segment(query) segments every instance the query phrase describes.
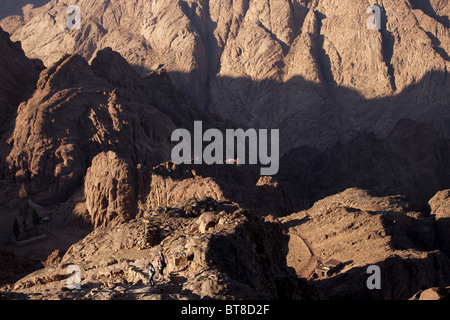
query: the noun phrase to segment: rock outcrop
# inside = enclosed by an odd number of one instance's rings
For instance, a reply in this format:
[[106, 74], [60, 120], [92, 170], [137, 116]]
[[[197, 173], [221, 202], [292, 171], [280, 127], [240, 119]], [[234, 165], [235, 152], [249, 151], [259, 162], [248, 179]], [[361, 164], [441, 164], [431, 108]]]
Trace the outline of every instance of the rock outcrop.
[[[108, 49], [98, 52], [91, 66], [81, 57], [77, 55], [65, 56], [53, 66], [43, 71], [37, 84], [37, 90], [30, 99], [19, 106], [15, 123], [6, 141], [10, 148], [6, 157], [6, 167], [2, 170], [7, 179], [28, 182], [36, 200], [42, 203], [47, 203], [57, 200], [64, 200], [71, 196], [76, 189], [82, 185], [86, 171], [92, 160], [98, 153], [110, 150], [115, 152], [133, 167], [140, 165], [150, 167], [168, 159], [171, 151], [170, 135], [176, 126], [168, 116], [153, 106], [151, 86], [146, 84], [120, 55]], [[106, 70], [117, 70], [113, 73], [107, 73]], [[126, 85], [122, 80], [129, 81]]]
[[[342, 193], [331, 196], [317, 202], [311, 209], [276, 219], [272, 217], [258, 218], [251, 212], [230, 201], [217, 201], [211, 198], [193, 199], [146, 211], [132, 220], [110, 227], [99, 227], [69, 248], [61, 259], [44, 268], [26, 276], [14, 283], [0, 288], [4, 297], [36, 299], [203, 299], [360, 299], [439, 299], [446, 296], [443, 289], [422, 290], [423, 288], [444, 287], [450, 281], [448, 252], [438, 239], [434, 218], [410, 210], [408, 205], [399, 197], [377, 197], [364, 190], [350, 189]], [[168, 262], [165, 280], [158, 280], [155, 288], [148, 285], [147, 264], [155, 261], [158, 251], [162, 251]], [[67, 291], [67, 268], [71, 265], [77, 266], [81, 272], [80, 290]], [[370, 290], [366, 284], [368, 277], [367, 268], [372, 265], [379, 266], [381, 274], [381, 290]], [[342, 266], [327, 277], [316, 277], [316, 267], [330, 259], [342, 261]], [[148, 243], [148, 231], [155, 233], [153, 243]]]
[[419, 292], [413, 296], [410, 300], [443, 300], [448, 301], [450, 296], [450, 287], [435, 287], [433, 288], [427, 289]]
[[38, 7], [43, 5], [49, 2], [51, 0], [18, 0], [14, 1], [4, 0], [0, 0], [0, 6], [2, 10], [0, 14], [0, 19], [13, 15], [22, 15], [23, 13], [23, 7], [27, 7], [27, 9], [30, 5], [33, 7]]
[[292, 210], [291, 200], [281, 184], [277, 182], [275, 178], [259, 176], [258, 170], [244, 165], [184, 165], [186, 164], [176, 165], [172, 162], [168, 162], [155, 167], [152, 172], [150, 193], [147, 195], [146, 208], [153, 209], [159, 206], [169, 206], [176, 202], [185, 201], [191, 198], [197, 198], [210, 197], [218, 201], [228, 200], [239, 203], [241, 207], [250, 209], [256, 214], [260, 216], [272, 215], [277, 216], [283, 216]]
[[436, 219], [450, 219], [450, 190], [444, 190], [439, 192], [434, 196], [434, 197], [430, 199], [429, 204], [431, 210], [431, 214], [435, 216]]
[[9, 34], [5, 32], [0, 27], [0, 46], [2, 49], [0, 55], [1, 64], [0, 65], [0, 108], [1, 112], [0, 119], [0, 133], [6, 130], [15, 113], [18, 103], [28, 98], [32, 93], [35, 87], [39, 72], [43, 69], [43, 65], [36, 60], [29, 60], [22, 49], [20, 42], [12, 42], [9, 37]]
[[[272, 0], [106, 1], [80, 0], [81, 28], [67, 29], [67, 0], [52, 0], [39, 7], [25, 6], [21, 16], [10, 16], [0, 21], [0, 172], [0, 230], [6, 242], [18, 206], [17, 187], [25, 184], [30, 198], [45, 214], [44, 230], [54, 243], [22, 250], [23, 256], [0, 249], [0, 283], [9, 283], [0, 289], [0, 298], [31, 299], [410, 299], [442, 299], [450, 282], [449, 195], [450, 167], [449, 68], [450, 64], [449, 5], [446, 1], [387, 0], [375, 2], [381, 6], [381, 30], [366, 28], [368, 2], [349, 0]], [[192, 131], [194, 120], [202, 120], [204, 128], [279, 128], [281, 158], [279, 176], [262, 178], [252, 165], [177, 165], [169, 161], [173, 145], [171, 133], [181, 127]], [[146, 264], [161, 250], [168, 256], [167, 279], [150, 288], [147, 282]], [[381, 268], [381, 290], [369, 290], [366, 284], [367, 268], [373, 264]], [[314, 276], [316, 267], [330, 259], [337, 259], [344, 264], [327, 278]], [[81, 272], [81, 290], [67, 291], [68, 267], [72, 265]]]
[[431, 216], [436, 219], [436, 231], [438, 234], [439, 238], [438, 240], [441, 244], [446, 250], [446, 252], [450, 252], [450, 204], [449, 189], [438, 192], [429, 202], [430, 212]]
[[[323, 199], [315, 203], [311, 209], [290, 215], [280, 220], [288, 231], [290, 236], [289, 252], [287, 257], [288, 265], [294, 268], [299, 276], [312, 282], [320, 293], [330, 299], [407, 299], [423, 288], [435, 286], [446, 286], [450, 279], [449, 269], [450, 265], [448, 246], [442, 240], [438, 231], [436, 222], [433, 218], [410, 210], [407, 204], [401, 198], [372, 196], [366, 191], [355, 189], [349, 189], [343, 192]], [[314, 278], [315, 269], [330, 259], [337, 259], [344, 264], [335, 274], [325, 278]], [[369, 290], [366, 283], [370, 275], [366, 271], [370, 265], [379, 266], [381, 274], [381, 290]]]
[[[178, 203], [160, 210], [146, 212], [145, 218], [153, 225], [158, 225], [160, 232], [160, 244], [149, 247], [145, 246], [144, 232], [145, 228], [143, 220], [139, 218], [112, 228], [98, 228], [82, 240], [73, 245], [65, 254], [59, 264], [36, 271], [4, 289], [3, 295], [11, 297], [22, 297], [46, 299], [143, 299], [255, 299], [308, 298], [306, 291], [301, 290], [302, 284], [282, 261], [287, 249], [287, 239], [279, 226], [274, 223], [265, 222], [249, 212], [230, 202], [219, 202], [210, 198], [200, 200]], [[166, 280], [160, 282], [156, 276], [156, 287], [151, 287], [148, 283], [147, 263], [151, 262], [156, 265], [155, 259], [160, 249], [167, 259]], [[64, 291], [69, 276], [66, 272], [67, 267], [72, 264], [78, 266], [81, 274], [81, 290]], [[206, 207], [215, 209], [201, 213]]]

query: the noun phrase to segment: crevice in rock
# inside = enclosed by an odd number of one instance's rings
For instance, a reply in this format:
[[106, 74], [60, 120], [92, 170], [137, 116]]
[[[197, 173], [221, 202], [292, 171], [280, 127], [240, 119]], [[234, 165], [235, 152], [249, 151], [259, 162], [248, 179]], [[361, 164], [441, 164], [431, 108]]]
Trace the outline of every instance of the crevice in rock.
[[397, 89], [395, 79], [395, 72], [394, 67], [392, 63], [392, 59], [394, 51], [395, 42], [395, 38], [392, 32], [388, 30], [388, 17], [384, 8], [381, 8], [382, 22], [381, 28], [382, 46], [382, 51], [383, 59], [387, 67], [388, 71], [389, 78], [392, 90], [395, 92]]

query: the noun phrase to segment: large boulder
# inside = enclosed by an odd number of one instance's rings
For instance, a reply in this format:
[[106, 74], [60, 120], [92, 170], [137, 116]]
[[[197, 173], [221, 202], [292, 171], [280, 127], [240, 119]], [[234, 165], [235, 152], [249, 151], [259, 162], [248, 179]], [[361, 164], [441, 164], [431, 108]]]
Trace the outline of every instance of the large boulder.
[[136, 175], [136, 170], [134, 170], [124, 161], [118, 157], [115, 152], [99, 153], [92, 161], [91, 167], [87, 170], [84, 187], [87, 209], [90, 215], [89, 220], [94, 227], [106, 226], [107, 225], [112, 226], [122, 222], [128, 221], [133, 218], [137, 214]]
[[439, 241], [447, 254], [450, 254], [450, 190], [446, 189], [438, 192], [434, 197], [430, 199], [429, 203], [431, 215], [436, 219], [436, 229], [439, 235]]
[[[82, 185], [86, 171], [94, 156], [101, 152], [112, 150], [135, 166], [139, 164], [150, 167], [168, 159], [171, 150], [170, 135], [176, 127], [172, 120], [165, 114], [152, 105], [152, 97], [150, 89], [122, 57], [109, 49], [98, 52], [91, 67], [85, 59], [78, 55], [67, 55], [41, 73], [36, 90], [30, 99], [19, 106], [14, 126], [6, 142], [9, 146], [7, 153], [3, 173], [7, 179], [27, 182], [35, 200], [44, 205], [58, 201], [65, 201]], [[124, 79], [135, 79], [127, 85], [105, 71], [111, 68]]]
[[419, 292], [412, 297], [411, 300], [448, 300], [450, 297], [450, 287], [434, 287]]

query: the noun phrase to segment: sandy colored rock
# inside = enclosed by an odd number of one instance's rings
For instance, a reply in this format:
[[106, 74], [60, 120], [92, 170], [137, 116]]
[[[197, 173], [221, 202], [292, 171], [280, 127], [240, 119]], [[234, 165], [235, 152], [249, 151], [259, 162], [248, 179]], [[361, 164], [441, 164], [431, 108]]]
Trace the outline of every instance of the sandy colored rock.
[[216, 216], [214, 212], [212, 212], [208, 211], [210, 212], [204, 212], [198, 219], [198, 223], [199, 225], [198, 229], [200, 233], [204, 233], [208, 231], [208, 229], [210, 229], [214, 227], [217, 221], [216, 220]]
[[[301, 0], [171, 1], [78, 1], [82, 17], [81, 29], [67, 30], [67, 0], [53, 0], [40, 7], [25, 6], [21, 16], [9, 16], [0, 23], [12, 36], [0, 30], [0, 106], [3, 112], [0, 121], [0, 215], [3, 240], [0, 261], [1, 298], [18, 299], [396, 299], [444, 297], [450, 279], [448, 202], [450, 145], [448, 68], [450, 47], [448, 14], [450, 7], [446, 1], [386, 0], [382, 1], [382, 30], [367, 30], [367, 1]], [[194, 120], [202, 120], [205, 128], [280, 128], [282, 160], [278, 177], [261, 177], [256, 167], [237, 165], [176, 165], [170, 161], [171, 134], [176, 127], [192, 130]], [[6, 238], [19, 202], [17, 192], [22, 182], [47, 219], [43, 228], [51, 241], [28, 248], [13, 248]], [[167, 278], [155, 287], [148, 286], [146, 265], [161, 249], [168, 259]], [[382, 290], [371, 291], [366, 287], [367, 267], [376, 264], [382, 271]], [[329, 277], [315, 278], [315, 267], [331, 259], [342, 261], [342, 267]], [[70, 265], [77, 265], [82, 275], [80, 292], [66, 289]], [[21, 1], [9, 9], [18, 12]], [[44, 261], [44, 269], [34, 262]]]
[[20, 42], [12, 42], [7, 32], [0, 28], [0, 47], [2, 48], [0, 58], [2, 62], [0, 66], [0, 107], [1, 111], [0, 122], [0, 130], [4, 132], [7, 128], [8, 122], [12, 120], [18, 103], [28, 98], [31, 94], [35, 87], [39, 72], [43, 69], [43, 65], [38, 61], [29, 60], [22, 49]]
[[[159, 245], [152, 247], [144, 247], [140, 245], [144, 235], [143, 221], [139, 218], [112, 228], [108, 227], [97, 228], [84, 239], [73, 245], [65, 254], [60, 264], [37, 271], [18, 281], [3, 294], [9, 296], [45, 297], [43, 299], [88, 299], [99, 300], [135, 298], [140, 300], [161, 299], [233, 299], [237, 298], [272, 299], [279, 297], [301, 297], [304, 293], [300, 290], [301, 284], [285, 265], [280, 262], [287, 249], [286, 237], [282, 234], [282, 230], [275, 224], [265, 223], [250, 212], [241, 210], [238, 206], [229, 202], [218, 202], [212, 199], [201, 199], [198, 204], [190, 202], [182, 202], [172, 207], [167, 207], [165, 211], [147, 211], [146, 216], [150, 223], [160, 225], [162, 232], [162, 240]], [[167, 259], [166, 280], [160, 282], [156, 276], [156, 287], [149, 287], [146, 267], [150, 260], [156, 266], [156, 254], [161, 250]], [[63, 289], [66, 285], [68, 276], [66, 272], [67, 267], [72, 264], [77, 265], [81, 273], [81, 290], [68, 292]], [[191, 217], [184, 209], [192, 205], [198, 206], [202, 203], [207, 203], [218, 210], [197, 217]], [[204, 222], [210, 214], [223, 221], [204, 233], [190, 227], [193, 223]], [[185, 257], [183, 263], [176, 263], [181, 257]]]
[[414, 295], [410, 300], [447, 300], [450, 294], [450, 287], [434, 287], [419, 292]]
[[276, 178], [270, 177], [260, 177], [259, 169], [241, 165], [184, 165], [186, 164], [176, 165], [172, 162], [167, 162], [156, 166], [153, 170], [151, 180], [151, 187], [146, 202], [146, 207], [150, 209], [167, 206], [177, 202], [184, 201], [194, 198], [200, 199], [204, 197], [210, 197], [218, 201], [231, 200], [252, 211], [259, 216], [264, 216], [270, 214], [277, 216], [284, 215], [290, 210], [292, 203], [282, 185], [278, 184]]
[[[56, 200], [64, 200], [71, 196], [74, 189], [80, 187], [92, 159], [100, 152], [111, 150], [115, 152], [133, 167], [150, 167], [168, 159], [171, 148], [170, 135], [176, 126], [167, 114], [177, 113], [181, 119], [185, 114], [192, 118], [196, 110], [189, 110], [183, 103], [182, 98], [172, 94], [176, 89], [172, 87], [160, 92], [153, 100], [151, 92], [156, 79], [148, 82], [140, 78], [121, 56], [109, 49], [98, 52], [91, 66], [79, 55], [65, 56], [53, 66], [44, 70], [37, 83], [37, 90], [30, 99], [19, 106], [15, 123], [5, 141], [10, 147], [6, 156], [4, 175], [10, 180], [29, 181], [31, 190], [35, 193], [35, 199], [42, 204]], [[181, 120], [174, 118], [178, 125], [183, 124]], [[120, 72], [108, 73], [111, 68]]]
[[22, 18], [6, 18], [1, 23], [3, 28], [11, 32], [14, 41], [20, 40], [27, 56], [42, 59], [48, 67], [58, 61], [63, 52], [78, 53], [90, 61], [100, 49], [110, 47], [119, 52], [143, 77], [151, 70], [165, 69], [180, 89], [202, 109], [206, 109], [246, 127], [281, 129], [282, 153], [306, 144], [323, 150], [339, 142], [349, 142], [358, 132], [374, 132], [379, 136], [386, 136], [400, 119], [407, 118], [424, 121], [431, 124], [446, 137], [450, 137], [447, 114], [449, 83], [448, 77], [450, 42], [448, 13], [450, 5], [446, 2], [431, 1], [429, 6], [417, 0], [405, 1], [388, 0], [376, 3], [382, 6], [381, 30], [366, 28], [368, 1], [345, 0], [336, 5], [335, 0], [305, 1], [268, 0], [210, 1], [199, 0], [187, 1], [172, 0], [159, 2], [139, 0], [123, 3], [88, 0], [77, 2], [82, 14], [81, 30], [67, 30], [66, 23], [68, 18], [66, 1], [53, 1], [41, 7], [27, 10]]

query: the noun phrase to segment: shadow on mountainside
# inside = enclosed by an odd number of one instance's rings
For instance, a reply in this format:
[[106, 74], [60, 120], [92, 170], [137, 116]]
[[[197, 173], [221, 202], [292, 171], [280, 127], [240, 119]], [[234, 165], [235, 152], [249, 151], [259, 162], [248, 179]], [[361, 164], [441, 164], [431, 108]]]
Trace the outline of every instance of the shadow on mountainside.
[[410, 0], [411, 6], [415, 9], [419, 9], [429, 16], [438, 21], [448, 28], [450, 28], [450, 21], [448, 16], [441, 16], [437, 15], [430, 1], [431, 0]]
[[[350, 89], [334, 87], [333, 91], [357, 101], [361, 108], [352, 113], [353, 120], [342, 112], [342, 101], [335, 104], [323, 87], [297, 76], [284, 83], [268, 80], [257, 82], [244, 78], [221, 78], [217, 80], [232, 84], [231, 90], [241, 90], [251, 94], [252, 101], [239, 101], [244, 108], [255, 107], [271, 95], [284, 95], [288, 92], [298, 93], [299, 112], [295, 115], [286, 114], [283, 121], [275, 123], [260, 123], [256, 128], [280, 129], [280, 149], [285, 151], [280, 161], [280, 170], [275, 179], [280, 188], [267, 184], [257, 185], [260, 177], [246, 166], [206, 165], [183, 166], [195, 170], [196, 174], [214, 179], [228, 199], [259, 213], [261, 208], [276, 215], [283, 215], [309, 207], [317, 200], [352, 187], [367, 189], [379, 195], [404, 194], [419, 209], [424, 208], [427, 200], [438, 191], [450, 187], [450, 143], [435, 131], [450, 133], [448, 105], [435, 102], [444, 101], [446, 93], [426, 86], [431, 82], [447, 81], [445, 73], [431, 72], [424, 77], [425, 81], [414, 84], [396, 96], [368, 101]], [[170, 84], [171, 74], [154, 74], [142, 80], [125, 67], [123, 62], [106, 50], [104, 61], [95, 72], [81, 57], [68, 58], [63, 68], [48, 73], [52, 78], [49, 92], [14, 111], [19, 114], [28, 106], [31, 119], [43, 120], [37, 126], [35, 121], [19, 123], [12, 121], [8, 132], [2, 138], [1, 181], [4, 203], [22, 181], [30, 182], [30, 195], [47, 194], [54, 204], [61, 204], [83, 188], [84, 179], [94, 157], [101, 152], [113, 151], [129, 165], [134, 175], [139, 167], [147, 170], [135, 193], [147, 193], [154, 162], [169, 161], [161, 155], [160, 146], [170, 151], [170, 130], [160, 131], [158, 125], [164, 125], [153, 108], [172, 120], [174, 126], [192, 129], [194, 120], [204, 120], [206, 127], [230, 128], [233, 118], [225, 122], [216, 117], [200, 111], [192, 111], [183, 93]], [[387, 136], [379, 137], [359, 127], [348, 125], [356, 119], [371, 119], [368, 115], [380, 114], [390, 122], [385, 126], [393, 128]], [[10, 139], [16, 130], [21, 131], [25, 140], [33, 133], [47, 157], [30, 153], [31, 145], [25, 144], [24, 150], [17, 150], [17, 163], [8, 163], [11, 147], [16, 141]], [[111, 63], [119, 64], [124, 75], [136, 80], [133, 84], [121, 83], [119, 87], [114, 81], [124, 80], [111, 72]], [[423, 107], [423, 114], [408, 113], [412, 97], [423, 97], [417, 104]], [[321, 139], [333, 143], [331, 148], [317, 148], [306, 146], [307, 140], [317, 144]], [[89, 123], [94, 112], [98, 127], [86, 127], [84, 132], [75, 125]], [[259, 111], [274, 115], [284, 111], [283, 104]], [[129, 130], [102, 130], [118, 123], [130, 125]], [[90, 137], [92, 128], [102, 128], [101, 137]], [[386, 118], [385, 114], [398, 107], [397, 118]], [[56, 168], [64, 168], [64, 180], [55, 175]], [[46, 143], [54, 138], [55, 145], [52, 150], [45, 150]], [[88, 75], [88, 79], [72, 72], [74, 67]], [[155, 141], [153, 148], [146, 148], [147, 136]], [[113, 199], [105, 197], [101, 202], [106, 208]], [[172, 175], [176, 179], [184, 179], [193, 173], [188, 174]], [[61, 152], [58, 147], [66, 146], [68, 140], [73, 146]], [[429, 96], [435, 97], [434, 104], [426, 104]], [[290, 128], [284, 121], [290, 118], [302, 120], [289, 122]], [[57, 193], [60, 184], [65, 186], [61, 195]], [[417, 120], [431, 121], [433, 125], [416, 122]], [[288, 130], [299, 134], [292, 136], [284, 134]], [[139, 194], [134, 199], [144, 199], [147, 194]], [[308, 103], [312, 108], [302, 108], [302, 102]], [[75, 87], [82, 94], [71, 94]], [[66, 124], [74, 127], [68, 132]], [[31, 102], [38, 103], [33, 110]], [[49, 79], [42, 79], [42, 86]], [[101, 93], [111, 91], [109, 96]], [[135, 115], [134, 110], [143, 111]], [[132, 136], [124, 136], [125, 131]]]
[[[295, 211], [310, 207], [315, 201], [352, 187], [370, 190], [378, 195], [405, 195], [412, 204], [419, 210], [425, 209], [428, 201], [437, 191], [450, 187], [450, 115], [448, 111], [447, 94], [444, 89], [448, 81], [446, 73], [433, 71], [426, 74], [422, 80], [410, 86], [400, 93], [389, 97], [366, 100], [357, 91], [332, 85], [332, 95], [328, 95], [322, 85], [309, 82], [300, 77], [295, 77], [284, 83], [268, 80], [260, 82], [245, 78], [219, 77], [216, 81], [230, 84], [228, 96], [235, 92], [234, 106], [238, 100], [243, 110], [257, 109], [258, 101], [265, 101], [272, 95], [281, 97], [289, 92], [304, 91], [310, 93], [298, 96], [307, 100], [299, 100], [298, 114], [286, 114], [282, 122], [275, 114], [283, 114], [283, 105], [278, 105], [269, 110], [263, 109], [258, 111], [268, 113], [268, 118], [278, 119], [271, 123], [261, 123], [254, 128], [273, 129], [280, 129], [280, 168], [276, 178], [290, 195]], [[246, 119], [231, 119], [238, 123], [256, 121], [249, 112]], [[251, 101], [240, 101], [242, 91], [252, 97]], [[303, 110], [302, 102], [311, 105], [311, 109]], [[328, 141], [331, 146], [325, 147], [318, 141]], [[180, 76], [171, 71], [168, 76]], [[390, 36], [385, 34], [386, 41], [391, 41]], [[296, 125], [294, 136], [292, 125]], [[245, 129], [250, 126], [237, 126]], [[429, 88], [430, 83], [436, 84]], [[319, 101], [326, 101], [324, 105]], [[351, 112], [344, 113], [351, 108]]]

